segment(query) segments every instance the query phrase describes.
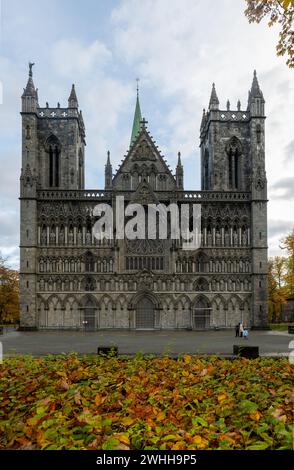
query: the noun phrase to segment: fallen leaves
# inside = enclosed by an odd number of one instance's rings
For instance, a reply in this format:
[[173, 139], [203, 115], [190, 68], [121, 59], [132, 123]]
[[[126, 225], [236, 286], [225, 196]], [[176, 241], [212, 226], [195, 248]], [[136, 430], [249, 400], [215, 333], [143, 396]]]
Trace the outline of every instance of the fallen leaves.
[[139, 355], [132, 359], [125, 358], [67, 355], [36, 358], [25, 356], [6, 359], [0, 369], [0, 449], [102, 449], [106, 450], [151, 449], [167, 450], [220, 449], [290, 449], [292, 445], [291, 429], [293, 408], [293, 367], [284, 359], [275, 360], [263, 358], [252, 361], [240, 358], [234, 361], [185, 355], [177, 360], [168, 357], [154, 358]]

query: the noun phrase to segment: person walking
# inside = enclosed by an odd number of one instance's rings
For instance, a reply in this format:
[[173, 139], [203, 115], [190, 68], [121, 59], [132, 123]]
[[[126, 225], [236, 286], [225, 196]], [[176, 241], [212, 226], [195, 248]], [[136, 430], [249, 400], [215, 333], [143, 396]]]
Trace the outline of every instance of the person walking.
[[247, 339], [248, 339], [248, 329], [246, 328], [244, 328], [243, 335], [244, 338]]
[[239, 337], [240, 333], [240, 321], [237, 325], [236, 323], [235, 330], [235, 337]]
[[240, 323], [239, 329], [240, 335], [240, 337], [243, 337], [244, 328], [243, 323]]

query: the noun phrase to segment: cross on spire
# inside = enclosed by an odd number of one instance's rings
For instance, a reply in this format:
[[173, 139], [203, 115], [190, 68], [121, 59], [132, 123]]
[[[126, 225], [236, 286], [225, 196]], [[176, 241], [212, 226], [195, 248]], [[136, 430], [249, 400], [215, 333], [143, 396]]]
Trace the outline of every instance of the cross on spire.
[[140, 122], [142, 129], [145, 129], [146, 128], [146, 124], [148, 124], [148, 122], [143, 116], [143, 118]]

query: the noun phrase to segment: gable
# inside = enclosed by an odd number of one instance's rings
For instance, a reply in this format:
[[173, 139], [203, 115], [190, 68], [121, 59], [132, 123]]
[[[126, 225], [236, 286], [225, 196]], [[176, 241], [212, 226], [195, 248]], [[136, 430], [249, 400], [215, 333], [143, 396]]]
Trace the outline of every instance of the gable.
[[140, 182], [144, 180], [147, 181], [150, 186], [154, 191], [161, 190], [172, 190], [176, 188], [176, 181], [169, 167], [153, 141], [148, 131], [144, 127], [130, 148], [113, 179], [113, 188], [121, 190], [136, 190]]
[[159, 204], [159, 202], [155, 195], [153, 190], [149, 183], [147, 182], [145, 178], [139, 183], [139, 184], [137, 188], [132, 196], [131, 201], [133, 203], [137, 203], [142, 205], [149, 204]]

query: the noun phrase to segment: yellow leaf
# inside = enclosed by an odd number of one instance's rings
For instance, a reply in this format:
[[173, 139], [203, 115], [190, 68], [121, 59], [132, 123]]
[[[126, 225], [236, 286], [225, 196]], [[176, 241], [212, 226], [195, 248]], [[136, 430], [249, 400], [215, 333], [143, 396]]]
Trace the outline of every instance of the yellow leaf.
[[130, 417], [123, 417], [121, 421], [123, 425], [128, 426], [129, 426], [134, 423], [134, 419], [133, 419]]
[[224, 394], [219, 394], [217, 398], [219, 403], [221, 403], [228, 397]]
[[186, 364], [190, 364], [191, 360], [191, 356], [187, 355], [185, 356], [184, 357], [184, 361]]
[[195, 442], [195, 444], [200, 445], [201, 445], [202, 441], [202, 440], [201, 436], [197, 435], [196, 435], [194, 436], [193, 437], [193, 442]]
[[165, 418], [166, 417], [164, 412], [159, 412], [156, 418], [157, 421], [163, 421]]
[[130, 444], [129, 438], [126, 434], [122, 434], [116, 433], [112, 436], [114, 437], [120, 441], [122, 443], [128, 445]]

